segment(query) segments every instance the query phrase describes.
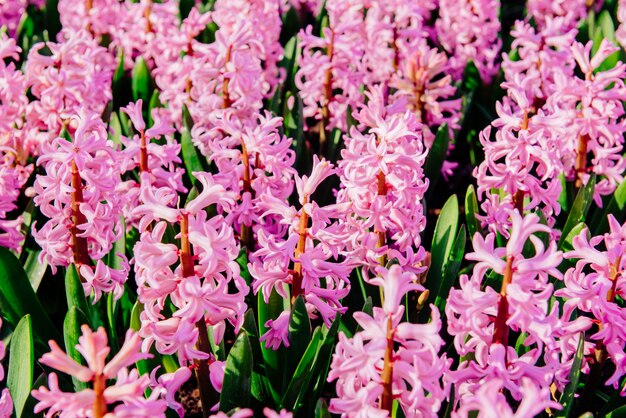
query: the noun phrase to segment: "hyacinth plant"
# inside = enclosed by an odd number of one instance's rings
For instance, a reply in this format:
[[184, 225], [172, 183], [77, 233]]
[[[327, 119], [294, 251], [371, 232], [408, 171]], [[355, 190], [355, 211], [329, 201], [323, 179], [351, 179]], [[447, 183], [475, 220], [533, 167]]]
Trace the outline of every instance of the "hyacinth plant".
[[626, 2], [619, 0], [349, 0], [0, 0], [0, 417], [279, 417], [617, 417], [626, 415], [626, 252]]

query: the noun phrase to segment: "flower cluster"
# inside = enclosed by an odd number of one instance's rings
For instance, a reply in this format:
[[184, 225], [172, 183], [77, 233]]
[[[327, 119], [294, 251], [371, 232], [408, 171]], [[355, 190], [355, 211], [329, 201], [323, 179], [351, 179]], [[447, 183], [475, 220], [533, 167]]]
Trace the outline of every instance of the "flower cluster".
[[[479, 389], [486, 383], [508, 393], [516, 400], [531, 394], [522, 392], [522, 388], [532, 388], [546, 395], [553, 383], [562, 389], [569, 372], [568, 367], [576, 350], [578, 334], [590, 324], [583, 316], [570, 322], [567, 312], [560, 317], [558, 303], [551, 303], [554, 289], [549, 277], [562, 278], [558, 268], [563, 258], [554, 241], [546, 247], [539, 234], [550, 232], [550, 228], [539, 223], [538, 215], [530, 214], [522, 218], [516, 210], [510, 210], [511, 225], [507, 247], [495, 247], [495, 233], [490, 233], [484, 238], [477, 233], [473, 240], [474, 252], [467, 254], [467, 258], [476, 262], [471, 276], [460, 276], [460, 289], [452, 288], [445, 308], [448, 319], [448, 333], [454, 337], [455, 350], [465, 359], [446, 377], [454, 384], [456, 392], [455, 400], [464, 408], [481, 403], [482, 393]], [[525, 349], [521, 356], [509, 345], [514, 332]], [[495, 274], [502, 278], [499, 291], [487, 284]], [[524, 248], [528, 241], [531, 245], [530, 255]], [[506, 398], [502, 392], [498, 404]], [[527, 379], [533, 383], [523, 383]]]
[[405, 306], [400, 303], [408, 292], [425, 290], [416, 281], [417, 277], [413, 273], [404, 272], [397, 264], [389, 269], [377, 268], [378, 277], [370, 280], [371, 284], [381, 287], [384, 298], [383, 308], [375, 307], [372, 315], [356, 311], [354, 318], [362, 329], [350, 339], [341, 333], [332, 361], [329, 381], [337, 380], [337, 398], [331, 400], [330, 411], [351, 417], [389, 417], [393, 400], [397, 399], [406, 417], [436, 416], [448, 391], [442, 382], [443, 375], [450, 364], [445, 355], [438, 356], [444, 342], [438, 333], [441, 326], [438, 310], [433, 308], [433, 316], [429, 324], [416, 324], [402, 321]]
[[[81, 382], [92, 384], [92, 388], [87, 388], [77, 392], [64, 392], [59, 386], [59, 379], [56, 373], [49, 373], [48, 378], [48, 387], [42, 386], [31, 393], [39, 401], [34, 410], [35, 414], [47, 410], [46, 417], [57, 416], [63, 418], [69, 418], [77, 416], [103, 417], [122, 416], [142, 416], [165, 417], [165, 411], [168, 406], [180, 408], [179, 404], [172, 397], [160, 398], [161, 390], [165, 389], [173, 395], [184, 381], [181, 377], [189, 376], [189, 369], [183, 369], [170, 376], [162, 375], [159, 381], [165, 385], [153, 387], [152, 394], [146, 399], [143, 394], [150, 386], [150, 378], [145, 375], [139, 376], [137, 369], [128, 369], [139, 360], [150, 357], [150, 355], [140, 351], [141, 343], [140, 337], [132, 331], [127, 332], [123, 345], [115, 356], [106, 362], [107, 357], [110, 351], [107, 335], [103, 327], [94, 332], [86, 325], [82, 325], [82, 333], [75, 348], [88, 365], [83, 365], [63, 352], [56, 342], [50, 341], [50, 351], [41, 358], [42, 363], [52, 368], [69, 375]], [[111, 380], [116, 380], [112, 386], [107, 383]]]
[[[114, 292], [119, 299], [123, 291], [123, 285], [127, 278], [128, 264], [123, 254], [116, 255], [121, 259], [122, 270], [113, 270], [104, 263], [103, 258], [108, 255], [114, 242], [118, 240], [124, 232], [121, 221], [123, 199], [115, 190], [120, 181], [120, 174], [118, 165], [119, 155], [108, 138], [105, 126], [99, 116], [85, 108], [81, 108], [68, 126], [70, 139], [61, 136], [42, 146], [42, 154], [36, 163], [45, 168], [45, 174], [37, 176], [33, 188], [35, 194], [34, 202], [49, 220], [38, 229], [33, 224], [33, 236], [42, 248], [40, 259], [51, 265], [54, 272], [58, 266], [75, 265], [82, 279], [87, 294], [93, 292], [96, 300], [105, 292]], [[70, 130], [73, 123], [76, 130]]]

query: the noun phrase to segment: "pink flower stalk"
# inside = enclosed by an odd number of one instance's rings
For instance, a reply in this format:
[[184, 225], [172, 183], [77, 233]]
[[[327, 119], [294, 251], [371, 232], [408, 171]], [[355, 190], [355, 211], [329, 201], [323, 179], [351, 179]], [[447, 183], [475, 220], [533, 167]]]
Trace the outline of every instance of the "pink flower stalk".
[[[565, 254], [566, 258], [578, 260], [575, 267], [570, 268], [565, 274], [564, 279], [565, 286], [554, 294], [564, 298], [564, 314], [569, 315], [576, 309], [580, 312], [588, 313], [598, 330], [587, 338], [595, 345], [595, 353], [592, 367], [601, 369], [609, 359], [615, 366], [612, 376], [606, 381], [606, 385], [612, 385], [617, 389], [620, 385], [621, 379], [626, 373], [626, 353], [624, 349], [626, 342], [626, 324], [624, 320], [626, 311], [618, 302], [617, 297], [623, 297], [626, 289], [626, 223], [622, 225], [610, 214], [608, 219], [610, 228], [608, 233], [588, 239], [589, 231], [585, 228], [572, 242], [573, 250]], [[626, 395], [626, 391], [622, 391], [622, 396]], [[588, 325], [592, 326], [591, 320]]]
[[[542, 114], [536, 115], [527, 95], [519, 85], [520, 80], [516, 79], [516, 83], [503, 83], [508, 89], [508, 94], [502, 101], [496, 103], [496, 110], [499, 117], [491, 123], [496, 128], [495, 139], [491, 139], [491, 125], [484, 129], [479, 135], [480, 141], [484, 148], [485, 160], [474, 171], [478, 186], [478, 196], [488, 196], [482, 206], [487, 215], [483, 219], [483, 224], [489, 225], [490, 230], [505, 232], [507, 225], [502, 225], [502, 220], [506, 221], [508, 210], [514, 208], [522, 215], [524, 211], [540, 208], [549, 220], [560, 213], [560, 206], [558, 200], [561, 190], [561, 183], [557, 176], [562, 172], [560, 157], [560, 138], [544, 128], [541, 123]], [[493, 189], [500, 189], [504, 194], [493, 193]]]
[[[558, 268], [562, 260], [562, 253], [556, 249], [556, 242], [552, 239], [547, 248], [537, 234], [550, 232], [550, 228], [539, 223], [539, 217], [533, 213], [522, 217], [516, 210], [509, 210], [511, 227], [508, 233], [509, 239], [506, 247], [495, 247], [495, 233], [489, 233], [485, 239], [478, 232], [473, 239], [474, 252], [467, 254], [467, 259], [477, 261], [471, 276], [461, 275], [459, 289], [451, 288], [445, 310], [448, 321], [448, 331], [454, 338], [454, 346], [458, 354], [464, 357], [456, 370], [450, 372], [446, 378], [454, 384], [458, 395], [454, 398], [467, 412], [466, 401], [473, 407], [481, 387], [488, 382], [496, 380], [501, 387], [507, 390], [516, 401], [521, 399], [524, 378], [529, 378], [546, 394], [551, 384], [555, 383], [560, 390], [564, 387], [572, 358], [576, 351], [578, 333], [589, 325], [589, 321], [582, 318], [572, 321], [567, 313], [560, 317], [558, 303], [551, 303], [553, 287], [548, 278], [562, 278]], [[519, 356], [509, 344], [511, 331], [525, 336], [523, 343], [527, 351]], [[503, 277], [500, 291], [484, 284], [489, 270]], [[525, 255], [524, 247], [530, 243], [533, 249], [531, 256]]]
[[[240, 251], [231, 228], [220, 214], [208, 219], [205, 208], [215, 204], [222, 209], [234, 205], [234, 196], [214, 181], [209, 173], [193, 173], [203, 186], [202, 191], [182, 209], [174, 208], [179, 196], [167, 187], [156, 188], [142, 184], [141, 191], [142, 204], [137, 207], [133, 215], [142, 217], [139, 223], [141, 237], [135, 246], [134, 259], [139, 301], [145, 306], [141, 316], [142, 325], [140, 333], [144, 340], [144, 350], [148, 351], [152, 344], [156, 344], [156, 349], [163, 354], [178, 354], [180, 365], [186, 365], [189, 361], [210, 358], [209, 348], [200, 346], [204, 343], [197, 339], [206, 337], [207, 325], [212, 326], [215, 342], [221, 341], [224, 331], [224, 321], [228, 320], [238, 330], [241, 325], [246, 307], [244, 298], [248, 291], [245, 281], [241, 278], [236, 260]], [[180, 225], [180, 249], [174, 244], [163, 242], [164, 231], [174, 225]], [[169, 315], [164, 312], [166, 300], [171, 301], [173, 314]], [[154, 220], [158, 222], [149, 227]]]
[[[182, 59], [173, 64], [171, 59], [167, 59], [162, 62], [158, 60], [154, 74], [156, 83], [162, 91], [161, 99], [168, 103], [172, 120], [179, 121], [183, 104], [187, 105], [196, 125], [211, 127], [219, 118], [239, 120], [243, 123], [254, 121], [263, 105], [263, 100], [270, 87], [264, 80], [263, 59], [266, 55], [265, 48], [251, 23], [245, 20], [238, 20], [235, 27], [222, 28], [215, 33], [216, 41], [210, 44], [204, 44], [194, 41], [191, 51]], [[204, 154], [206, 149], [200, 148]]]
[[282, 122], [281, 118], [272, 117], [267, 113], [259, 116], [255, 122], [243, 126], [229, 119], [218, 119], [212, 128], [206, 130], [203, 126], [194, 127], [192, 134], [199, 142], [203, 143], [210, 160], [216, 165], [218, 172], [213, 178], [227, 190], [239, 196], [237, 204], [232, 207], [226, 219], [239, 233], [241, 243], [252, 251], [254, 247], [254, 231], [260, 228], [269, 234], [282, 230], [274, 216], [262, 217], [264, 210], [261, 200], [265, 194], [281, 200], [286, 200], [293, 192], [293, 183], [295, 154], [291, 147], [291, 139], [279, 133]]
[[415, 2], [404, 0], [376, 0], [366, 2], [367, 12], [364, 17], [364, 29], [365, 37], [364, 54], [362, 60], [362, 69], [365, 74], [367, 84], [388, 83], [394, 74], [402, 72], [405, 65], [404, 61], [413, 54], [415, 47], [427, 39], [428, 33], [425, 24], [430, 19], [432, 11], [436, 8], [436, 1], [425, 1]]
[[[142, 56], [151, 68], [157, 60], [169, 60], [180, 59], [180, 53], [202, 29], [207, 24], [209, 19], [208, 14], [202, 15], [202, 27], [198, 30], [189, 26], [188, 22], [198, 16], [197, 9], [193, 8], [188, 18], [181, 24], [179, 14], [179, 2], [170, 0], [157, 2], [150, 0], [142, 0], [137, 2], [122, 2], [116, 17], [117, 21], [107, 29], [112, 39], [110, 49], [115, 48], [124, 52], [125, 68], [130, 69], [138, 57]], [[176, 48], [176, 55], [171, 51]]]
[[385, 107], [383, 88], [379, 87], [367, 93], [368, 103], [353, 114], [361, 130], [354, 126], [344, 138], [345, 145], [339, 165], [342, 188], [337, 195], [337, 202], [343, 206], [347, 219], [344, 225], [350, 237], [347, 245], [350, 258], [360, 265], [372, 267], [387, 263], [383, 260], [397, 258], [405, 268], [415, 273], [423, 272], [421, 265], [425, 257], [420, 236], [425, 227], [425, 219], [421, 202], [428, 185], [428, 180], [424, 178], [423, 170], [426, 154], [422, 138], [423, 127], [411, 111], [404, 111], [405, 107], [400, 101]]
[[439, 0], [439, 17], [436, 22], [437, 37], [442, 47], [450, 55], [450, 72], [456, 80], [460, 79], [467, 64], [472, 60], [480, 74], [483, 82], [490, 83], [499, 70], [499, 66], [497, 61], [502, 42], [499, 36], [501, 29], [499, 17], [500, 0], [469, 0], [461, 2], [454, 0]]
[[[503, 67], [505, 79], [509, 83], [516, 83], [520, 89], [530, 103], [532, 113], [537, 114], [544, 106], [549, 97], [556, 92], [556, 80], [572, 77], [575, 64], [571, 49], [577, 33], [575, 29], [566, 30], [564, 18], [558, 17], [553, 19], [548, 18], [545, 24], [539, 31], [525, 21], [516, 21], [511, 32], [513, 39], [512, 47], [516, 52], [515, 60], [503, 53]], [[544, 108], [545, 112], [553, 113], [548, 108]], [[549, 129], [554, 129], [559, 126], [549, 126]]]
[[258, 39], [263, 46], [263, 54], [258, 57], [262, 60], [264, 85], [262, 90], [266, 92], [266, 97], [271, 97], [277, 84], [285, 77], [284, 69], [278, 69], [278, 62], [282, 58], [283, 48], [279, 41], [282, 26], [281, 15], [281, 0], [217, 0], [214, 5], [213, 19], [222, 31], [229, 31], [238, 27], [237, 23], [243, 20], [250, 22]]
[[[120, 160], [121, 172], [127, 172], [139, 169], [140, 182], [132, 179], [118, 184], [115, 191], [126, 196], [124, 211], [127, 226], [137, 226], [138, 219], [132, 217], [132, 211], [141, 203], [141, 184], [146, 183], [156, 188], [167, 187], [174, 192], [187, 192], [181, 180], [185, 170], [179, 166], [182, 162], [179, 156], [181, 149], [180, 144], [174, 140], [173, 134], [176, 130], [153, 109], [154, 125], [147, 130], [142, 113], [142, 106], [143, 102], [140, 98], [136, 103], [131, 103], [121, 110], [128, 114], [137, 133], [132, 138], [120, 137], [125, 149], [121, 153]], [[164, 144], [152, 142], [164, 137]]]
[[10, 37], [15, 37], [22, 16], [30, 4], [37, 8], [41, 8], [45, 4], [45, 0], [4, 0], [0, 5], [0, 26], [6, 26]]
[[[51, 141], [60, 134], [63, 128], [76, 129], [76, 125], [70, 126], [79, 107], [93, 113], [102, 114], [106, 105], [112, 99], [111, 81], [115, 63], [112, 56], [85, 31], [73, 32], [67, 39], [59, 43], [49, 42], [36, 44], [30, 49], [25, 68], [26, 79], [31, 93], [37, 99], [29, 104], [26, 120], [31, 127], [41, 132], [40, 143]], [[49, 54], [42, 54], [42, 48], [49, 48]]]
[[322, 29], [322, 37], [314, 36], [312, 26], [307, 27], [299, 33], [300, 44], [302, 48], [302, 54], [299, 59], [299, 69], [294, 80], [304, 105], [303, 114], [306, 118], [312, 118], [318, 124], [317, 129], [320, 135], [320, 146], [323, 151], [329, 132], [336, 127], [343, 131], [347, 129], [347, 116], [348, 108], [355, 109], [363, 99], [360, 88], [364, 80], [364, 75], [360, 67], [364, 49], [363, 5], [358, 2], [335, 1], [326, 3], [330, 26]]
[[598, 181], [594, 191], [594, 199], [597, 205], [602, 207], [602, 197], [611, 194], [623, 180], [623, 174], [626, 170], [626, 160], [623, 155], [624, 134], [626, 130], [624, 119], [625, 112], [622, 103], [626, 98], [626, 87], [623, 80], [626, 76], [626, 65], [620, 61], [613, 68], [601, 71], [598, 67], [611, 55], [619, 49], [609, 41], [604, 38], [595, 55], [591, 56], [592, 42], [585, 44], [575, 43], [572, 47], [572, 54], [584, 79], [576, 77], [560, 80], [557, 93], [552, 97], [554, 110], [558, 114], [570, 116], [563, 121], [567, 127], [561, 140], [562, 158], [565, 168], [567, 178], [574, 179], [577, 189], [587, 182], [592, 172], [598, 176]]
[[558, 17], [563, 19], [565, 31], [576, 28], [581, 20], [585, 19], [591, 7], [598, 9], [602, 6], [603, 0], [592, 1], [586, 0], [528, 0], [526, 5], [528, 16], [533, 18], [539, 29], [543, 28], [549, 20]]
[[[57, 416], [61, 418], [69, 418], [79, 416], [87, 416], [98, 418], [144, 416], [165, 417], [166, 401], [159, 398], [160, 392], [155, 390], [149, 398], [143, 398], [150, 381], [148, 375], [140, 376], [136, 369], [128, 370], [129, 366], [142, 359], [149, 358], [150, 354], [141, 351], [141, 338], [130, 329], [127, 333], [124, 343], [117, 354], [107, 364], [106, 359], [110, 351], [106, 332], [102, 327], [96, 332], [91, 331], [87, 325], [82, 325], [82, 335], [79, 339], [76, 349], [86, 361], [86, 367], [69, 357], [52, 339], [49, 343], [51, 351], [40, 359], [41, 363], [91, 385], [91, 387], [76, 393], [62, 391], [59, 387], [57, 373], [48, 374], [48, 387], [42, 386], [38, 389], [32, 391], [32, 396], [39, 401], [34, 410], [36, 414], [47, 409], [46, 417]], [[115, 380], [114, 384], [106, 385], [111, 380]]]
[[[352, 261], [342, 259], [339, 255], [345, 245], [337, 221], [342, 212], [334, 205], [320, 207], [310, 198], [322, 181], [336, 173], [332, 164], [315, 156], [311, 176], [296, 177], [295, 181], [301, 209], [289, 206], [287, 202], [267, 194], [262, 195], [260, 205], [265, 211], [262, 217], [269, 215], [276, 216], [277, 222], [285, 226], [280, 233], [268, 234], [262, 229], [258, 230], [258, 250], [250, 254], [249, 271], [253, 278], [253, 288], [255, 293], [261, 291], [267, 303], [273, 290], [286, 299], [291, 296], [292, 305], [298, 296], [302, 296], [311, 317], [315, 317], [315, 312], [319, 313], [325, 324], [329, 328], [337, 313], [344, 313], [348, 309], [342, 306], [341, 301], [350, 291], [349, 275], [354, 266]], [[262, 336], [268, 346], [276, 347], [286, 340], [286, 334], [288, 330], [288, 316], [282, 316], [265, 325], [274, 327], [271, 336]]]
[[109, 254], [113, 244], [124, 233], [120, 220], [124, 200], [114, 189], [121, 182], [118, 163], [119, 155], [109, 140], [105, 126], [98, 115], [84, 108], [79, 108], [77, 116], [73, 116], [70, 126], [76, 126], [72, 141], [59, 137], [42, 145], [42, 154], [36, 163], [45, 168], [45, 174], [37, 176], [33, 187], [35, 195], [34, 202], [49, 220], [39, 229], [34, 224], [31, 233], [42, 249], [39, 260], [48, 262], [54, 272], [58, 266], [75, 265], [80, 275], [87, 295], [93, 292], [95, 303], [103, 292], [113, 292], [118, 299], [122, 294], [128, 271], [128, 264], [123, 254], [116, 254], [121, 259], [122, 269], [118, 271], [110, 268], [103, 263], [102, 258]]
[[405, 99], [408, 104], [408, 108], [415, 112], [417, 118], [423, 125], [423, 134], [425, 146], [430, 149], [434, 141], [437, 128], [443, 124], [447, 124], [451, 134], [456, 130], [460, 129], [459, 122], [461, 115], [461, 99], [454, 99], [456, 92], [452, 77], [449, 73], [449, 61], [445, 54], [439, 52], [434, 48], [430, 48], [425, 40], [414, 45], [411, 53], [402, 62], [401, 71], [396, 74], [390, 85], [397, 90], [393, 99]]
[[402, 302], [408, 291], [424, 291], [423, 287], [417, 283], [417, 275], [402, 271], [401, 266], [395, 265], [388, 270], [382, 267], [377, 268], [378, 276], [369, 282], [382, 288], [384, 295], [383, 307], [374, 307], [373, 317], [363, 312], [355, 312], [354, 318], [362, 329], [349, 339], [341, 332], [331, 365], [328, 381], [337, 380], [336, 388], [338, 397], [331, 400], [330, 411], [346, 417], [391, 417], [392, 401], [397, 399], [406, 417], [436, 417], [442, 402], [447, 397], [449, 388], [441, 382], [443, 375], [452, 362], [439, 353], [443, 345], [439, 332], [441, 325], [438, 310], [433, 306], [433, 315], [429, 324], [415, 324], [402, 321], [405, 307]]
[[[13, 404], [12, 400], [11, 395], [8, 388], [4, 388], [0, 394], [0, 418], [9, 418], [13, 413]], [[0, 361], [4, 359], [5, 353], [5, 346], [3, 342], [0, 342]], [[1, 363], [0, 364], [0, 381], [4, 380], [5, 371]], [[2, 325], [2, 321], [0, 318], [0, 328]]]
[[104, 35], [112, 34], [117, 23], [123, 20], [121, 17], [126, 8], [125, 5], [115, 0], [83, 0], [79, 1], [65, 0], [59, 0], [58, 5], [58, 9], [63, 31], [59, 38], [61, 39], [70, 33], [85, 30], [98, 37]]

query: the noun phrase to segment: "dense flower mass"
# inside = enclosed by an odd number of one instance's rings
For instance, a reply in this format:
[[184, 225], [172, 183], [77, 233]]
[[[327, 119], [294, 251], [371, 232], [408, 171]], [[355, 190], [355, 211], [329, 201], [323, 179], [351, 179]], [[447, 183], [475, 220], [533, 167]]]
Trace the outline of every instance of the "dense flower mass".
[[111, 418], [179, 417], [226, 418], [360, 417], [545, 417], [620, 416], [626, 397], [626, 158], [624, 147], [626, 131], [626, 2], [621, 0], [77, 0], [0, 0], [0, 418], [25, 416]]

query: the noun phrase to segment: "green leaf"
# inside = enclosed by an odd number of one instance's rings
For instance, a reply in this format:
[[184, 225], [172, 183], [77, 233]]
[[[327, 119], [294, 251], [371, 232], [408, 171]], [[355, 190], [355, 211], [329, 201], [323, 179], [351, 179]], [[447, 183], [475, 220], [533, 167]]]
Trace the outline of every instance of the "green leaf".
[[325, 400], [322, 398], [320, 398], [317, 403], [315, 409], [315, 418], [331, 418], [331, 415], [329, 411], [329, 407]]
[[[40, 402], [30, 394], [26, 401], [20, 418], [40, 418], [42, 415], [35, 414], [34, 411], [35, 406]], [[33, 389], [39, 388], [47, 385], [47, 376], [45, 373], [41, 373], [38, 377], [34, 382], [32, 386]]]
[[7, 386], [10, 392], [13, 402], [15, 412], [17, 417], [21, 417], [24, 406], [32, 388], [33, 380], [34, 360], [33, 332], [32, 327], [31, 316], [27, 314], [20, 320], [11, 337], [9, 365], [7, 381]]
[[280, 403], [281, 408], [293, 409], [294, 406], [301, 392], [306, 390], [309, 381], [311, 377], [312, 366], [319, 353], [323, 339], [323, 334], [320, 327], [316, 327], [314, 331], [310, 342], [298, 365], [288, 386], [284, 393], [283, 397]]
[[[428, 303], [432, 302], [436, 294], [435, 290], [439, 289], [444, 273], [445, 264], [449, 258], [454, 245], [459, 223], [459, 209], [457, 195], [452, 195], [443, 206], [435, 227], [431, 249], [431, 262], [424, 287], [433, 293], [429, 296]], [[427, 304], [421, 312], [422, 319], [427, 318], [430, 313]]]
[[626, 416], [626, 405], [624, 405], [610, 412], [605, 415], [605, 418], [625, 418]]
[[229, 353], [225, 366], [222, 391], [220, 397], [220, 411], [229, 411], [236, 407], [248, 407], [252, 399], [251, 391], [253, 360], [252, 349], [247, 332], [243, 331], [239, 335]]
[[480, 223], [475, 215], [478, 213], [478, 206], [476, 194], [473, 185], [470, 185], [467, 190], [465, 198], [465, 213], [468, 231], [471, 240], [477, 231], [478, 232], [482, 230]]
[[463, 259], [467, 237], [465, 225], [462, 225], [455, 241], [451, 252], [445, 266], [443, 275], [435, 300], [435, 304], [439, 309], [443, 317], [444, 315], [444, 309], [451, 287], [453, 286], [458, 274], [459, 269]]
[[[266, 347], [265, 343], [261, 343], [261, 349], [267, 377], [270, 384], [270, 393], [277, 404], [280, 400], [280, 395], [282, 384], [282, 367], [284, 360], [284, 350], [282, 347], [278, 350], [274, 350]], [[274, 290], [272, 290], [268, 303], [265, 303], [263, 292], [259, 292], [257, 302], [259, 337], [263, 336], [268, 330], [265, 325], [268, 320], [274, 320], [284, 311], [290, 309], [289, 297], [284, 299]]]
[[441, 170], [449, 149], [450, 139], [448, 124], [442, 124], [437, 131], [435, 139], [428, 153], [424, 166], [424, 171], [425, 175], [430, 181], [428, 192], [429, 196], [436, 190], [436, 186], [441, 174]]
[[[81, 355], [76, 348], [76, 346], [82, 333], [81, 329], [82, 325], [89, 325], [89, 322], [84, 312], [83, 312], [76, 306], [72, 306], [66, 315], [63, 326], [64, 330], [64, 340], [68, 356], [79, 363], [84, 365], [84, 361]], [[72, 376], [75, 391], [79, 391], [88, 388], [88, 384]]]
[[51, 338], [59, 342], [62, 338], [39, 301], [21, 265], [15, 255], [5, 248], [0, 247], [0, 311], [8, 324], [15, 328], [22, 317], [29, 313], [32, 318], [33, 332], [37, 357], [48, 351], [47, 343]]
[[179, 10], [180, 18], [181, 21], [187, 18], [195, 3], [195, 1], [193, 0], [180, 0], [179, 6]]
[[38, 288], [48, 267], [48, 263], [46, 261], [42, 262], [39, 261], [39, 256], [42, 250], [34, 250], [28, 252], [28, 256], [24, 264], [24, 269], [28, 276], [31, 285], [34, 291], [37, 291]]
[[[162, 356], [158, 353], [156, 351], [153, 346], [150, 352], [153, 356], [152, 358], [144, 360], [140, 360], [136, 362], [136, 366], [139, 373], [141, 375], [149, 373], [157, 367], [162, 364]], [[131, 315], [130, 328], [135, 331], [139, 331], [141, 327], [141, 323], [140, 316], [143, 311], [143, 305], [138, 300], [133, 307]]]
[[163, 106], [160, 100], [160, 96], [159, 92], [156, 88], [152, 94], [152, 95], [150, 99], [148, 110], [148, 118], [147, 125], [148, 127], [152, 127], [154, 125], [154, 121], [152, 115], [152, 110], [158, 108], [163, 107]]
[[565, 225], [562, 230], [562, 235], [559, 244], [560, 248], [563, 244], [564, 240], [575, 226], [581, 222], [585, 221], [586, 216], [592, 202], [596, 179], [594, 174], [585, 186], [581, 187], [572, 205], [572, 207], [566, 221]]
[[289, 351], [289, 355], [286, 360], [288, 367], [284, 367], [284, 372], [291, 377], [298, 364], [300, 359], [308, 347], [311, 337], [311, 325], [310, 321], [304, 300], [300, 294], [293, 305], [291, 312], [289, 324], [289, 340], [290, 344]]
[[603, 212], [597, 210], [589, 225], [593, 227], [593, 236], [599, 235], [608, 231], [608, 216], [613, 215], [619, 223], [623, 223], [626, 213], [626, 180], [621, 183], [614, 192], [608, 204], [607, 204]]
[[241, 277], [245, 280], [248, 285], [251, 285], [252, 281], [252, 278], [249, 272], [248, 265], [248, 251], [246, 247], [242, 247], [236, 260], [236, 261], [240, 268], [240, 273]]
[[193, 125], [193, 121], [185, 105], [183, 108], [183, 119], [185, 127], [181, 135], [181, 148], [183, 161], [186, 169], [187, 174], [192, 184], [196, 184], [196, 180], [192, 173], [195, 172], [205, 171], [198, 153], [192, 141], [190, 130]]
[[152, 94], [152, 81], [149, 69], [143, 57], [139, 57], [136, 61], [132, 73], [131, 83], [134, 102], [141, 98], [145, 104], [148, 104]]
[[586, 226], [583, 221], [575, 226], [570, 230], [568, 234], [565, 238], [560, 244], [558, 249], [564, 252], [567, 252], [573, 250], [573, 245], [572, 243], [574, 238], [581, 233], [581, 232]]
[[89, 315], [90, 311], [89, 305], [86, 298], [84, 289], [83, 287], [76, 269], [74, 265], [70, 264], [66, 269], [65, 280], [65, 287], [68, 309], [68, 310], [75, 306], [86, 315]]
[[581, 369], [582, 361], [584, 353], [584, 333], [581, 333], [580, 336], [576, 354], [573, 361], [569, 375], [569, 382], [565, 388], [558, 402], [563, 406], [562, 410], [557, 412], [557, 417], [569, 417], [574, 401], [576, 392], [577, 392]]
[[469, 61], [466, 66], [464, 70], [462, 81], [462, 86], [465, 91], [472, 91], [478, 89], [482, 84], [482, 80], [479, 72], [477, 68], [473, 62]]
[[48, 40], [55, 41], [58, 33], [61, 29], [60, 15], [58, 9], [58, 0], [47, 0], [45, 4], [44, 19], [45, 23], [45, 27], [48, 33]]
[[120, 48], [117, 57], [118, 61], [118, 65], [112, 79], [112, 89], [114, 96], [118, 96], [123, 94], [122, 81], [124, 77], [125, 73], [124, 63], [125, 57], [123, 48]]

